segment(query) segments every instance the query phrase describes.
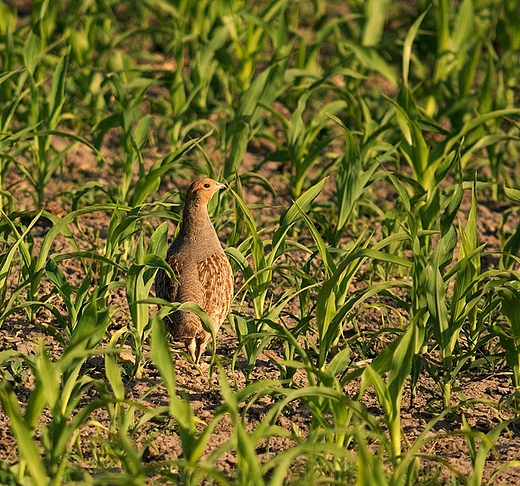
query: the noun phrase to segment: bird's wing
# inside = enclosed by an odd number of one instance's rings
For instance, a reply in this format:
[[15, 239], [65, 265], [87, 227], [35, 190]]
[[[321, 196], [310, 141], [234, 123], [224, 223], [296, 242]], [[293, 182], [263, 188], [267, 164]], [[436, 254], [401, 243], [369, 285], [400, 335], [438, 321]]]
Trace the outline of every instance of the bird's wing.
[[216, 330], [218, 329], [228, 314], [233, 295], [233, 283], [231, 267], [227, 258], [223, 252], [215, 252], [207, 258], [198, 262], [198, 269], [199, 279], [202, 285], [205, 294], [203, 307], [210, 318]]

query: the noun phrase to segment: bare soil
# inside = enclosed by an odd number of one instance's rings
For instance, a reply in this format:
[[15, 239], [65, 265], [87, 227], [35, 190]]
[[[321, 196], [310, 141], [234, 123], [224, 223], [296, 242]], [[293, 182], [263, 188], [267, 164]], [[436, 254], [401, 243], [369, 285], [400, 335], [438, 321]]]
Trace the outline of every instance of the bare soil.
[[[429, 434], [432, 438], [423, 454], [441, 456], [452, 467], [468, 477], [473, 469], [468, 451], [467, 439], [462, 435], [455, 435], [450, 432], [463, 430], [463, 419], [473, 428], [485, 434], [502, 421], [512, 419], [513, 415], [509, 408], [497, 406], [512, 393], [511, 373], [507, 369], [495, 373], [483, 372], [477, 368], [469, 372], [465, 372], [453, 397], [455, 404], [459, 397], [483, 399], [483, 402], [445, 416]], [[179, 392], [187, 397], [195, 414], [203, 424], [211, 422], [222, 401], [218, 372], [209, 373], [207, 354], [199, 372], [178, 350], [178, 346], [174, 345], [177, 351], [173, 353]], [[2, 323], [0, 330], [0, 350], [13, 349], [25, 355], [36, 352], [41, 340], [54, 356], [59, 356], [61, 348], [46, 332], [44, 325], [58, 326], [50, 312], [38, 312], [35, 322], [29, 322], [25, 314], [19, 313], [12, 315]], [[438, 413], [439, 391], [435, 383], [424, 372], [419, 379], [418, 392], [412, 403], [409, 390], [405, 394], [401, 413], [403, 429], [410, 444], [424, 429], [427, 423]], [[520, 468], [506, 468], [488, 482], [493, 471], [503, 462], [520, 459], [520, 434], [516, 424], [511, 424], [501, 435], [494, 450], [489, 454], [485, 465], [484, 484], [520, 484]], [[94, 179], [117, 183], [108, 173], [99, 173], [85, 165], [84, 154], [72, 154], [69, 162], [70, 172], [54, 179], [48, 190], [48, 209], [60, 216], [71, 210], [67, 198], [61, 196], [71, 181]], [[137, 440], [148, 450], [144, 456], [149, 462], [178, 458], [181, 453], [181, 443], [174, 426], [167, 423], [157, 423], [140, 433]], [[128, 398], [152, 407], [168, 404], [168, 396], [157, 371], [150, 363], [140, 379], [127, 379], [125, 385]], [[233, 371], [230, 363], [237, 346], [237, 339], [229, 325], [225, 325], [218, 337], [216, 354], [221, 358], [230, 382], [242, 389], [245, 385], [245, 378], [238, 365]], [[479, 208], [480, 241], [489, 243], [488, 249], [498, 249], [498, 230], [503, 212], [503, 207], [482, 204]], [[289, 431], [298, 430], [302, 438], [306, 436], [311, 414], [302, 404], [296, 403], [278, 417], [278, 425]], [[273, 362], [282, 358], [278, 349], [272, 347], [260, 355], [252, 375], [252, 380], [278, 380], [279, 374]], [[15, 463], [18, 457], [9, 422], [4, 413], [0, 411], [0, 459]], [[95, 218], [86, 218], [82, 223], [86, 229], [86, 234], [93, 235], [102, 243], [108, 231], [109, 215], [97, 214]], [[207, 454], [224, 444], [231, 434], [232, 424], [228, 416], [223, 416], [212, 434]], [[271, 397], [261, 397], [247, 412], [247, 424], [251, 431], [273, 404]], [[246, 195], [250, 204], [262, 203], [272, 206], [271, 215], [281, 211], [280, 200], [275, 200], [258, 186]], [[282, 169], [277, 163], [262, 166], [263, 173], [280, 191], [279, 198], [287, 203], [289, 196], [278, 181], [283, 178]], [[295, 440], [290, 438], [277, 438], [257, 452], [266, 456], [275, 454], [295, 444]], [[119, 308], [118, 321], [111, 326], [112, 333], [128, 319], [125, 296], [114, 292], [111, 303]], [[83, 271], [78, 261], [67, 260], [63, 266], [71, 283], [82, 282]], [[373, 391], [369, 389], [362, 397], [362, 403], [371, 413], [381, 417], [383, 413]], [[23, 381], [17, 384], [16, 390], [20, 403], [25, 404], [32, 388], [32, 378], [28, 370]], [[380, 316], [368, 311], [360, 325], [366, 332], [377, 331], [381, 325]], [[439, 481], [449, 483], [453, 475], [448, 468], [424, 458], [423, 467], [441, 471]], [[231, 472], [235, 466], [235, 452], [231, 450], [220, 456], [219, 465], [224, 472]], [[32, 231], [37, 246], [50, 226], [43, 220]], [[161, 187], [162, 192], [185, 187], [189, 181], [179, 180]], [[395, 195], [383, 187], [378, 190], [377, 199], [392, 201]], [[54, 251], [69, 251], [67, 238], [56, 239]], [[88, 364], [94, 372], [101, 371], [103, 359], [91, 359]], [[251, 153], [245, 162], [252, 169], [262, 157]], [[20, 191], [20, 207], [31, 207], [31, 198]], [[349, 396], [354, 396], [357, 391], [355, 382], [344, 391]], [[43, 284], [42, 295], [52, 290], [50, 284]], [[101, 414], [95, 418], [102, 423], [109, 419]], [[328, 186], [324, 197], [332, 196], [332, 189]], [[305, 385], [304, 373], [296, 377]], [[86, 437], [91, 430], [87, 427], [83, 432]], [[496, 263], [491, 259], [487, 264], [491, 267]], [[144, 354], [150, 350], [145, 345]], [[485, 405], [486, 400], [495, 405]], [[11, 177], [18, 178], [14, 172]]]

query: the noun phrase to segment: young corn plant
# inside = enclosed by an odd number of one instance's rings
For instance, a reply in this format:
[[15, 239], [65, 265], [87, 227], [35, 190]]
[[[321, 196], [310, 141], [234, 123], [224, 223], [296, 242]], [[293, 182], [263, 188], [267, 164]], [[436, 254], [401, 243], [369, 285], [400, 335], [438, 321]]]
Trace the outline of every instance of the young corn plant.
[[[41, 212], [36, 215], [27, 227], [24, 227], [11, 220], [6, 214], [2, 212], [2, 218], [0, 222], [1, 245], [0, 262], [0, 299], [2, 303], [0, 306], [0, 323], [4, 320], [7, 315], [12, 312], [14, 307], [22, 292], [28, 286], [27, 276], [28, 272], [23, 272], [23, 268], [30, 269], [33, 261], [33, 257], [31, 253], [30, 232], [40, 218]], [[8, 279], [12, 274], [16, 261], [17, 255], [20, 268], [20, 277], [16, 286], [9, 295]]]
[[518, 255], [520, 248], [520, 225], [508, 235], [505, 231], [505, 228], [508, 217], [518, 212], [519, 208], [518, 205], [520, 202], [520, 190], [510, 188], [504, 185], [504, 196], [510, 201], [515, 204], [508, 209], [503, 214], [499, 231], [500, 241], [500, 245], [504, 252], [500, 256], [499, 264], [501, 269], [513, 270], [517, 262], [515, 255]]
[[139, 235], [133, 263], [128, 270], [126, 281], [126, 294], [129, 306], [132, 324], [129, 330], [131, 334], [133, 343], [132, 348], [135, 354], [135, 364], [131, 376], [141, 377], [144, 366], [146, 362], [142, 354], [144, 345], [151, 331], [150, 313], [149, 306], [145, 301], [150, 297], [151, 290], [158, 268], [163, 268], [169, 272], [168, 265], [163, 261], [166, 256], [168, 243], [167, 238], [168, 227], [165, 221], [156, 230], [149, 239], [145, 250], [144, 237], [144, 232]]
[[446, 274], [444, 278], [446, 285], [451, 279], [455, 279], [450, 305], [449, 325], [452, 334], [450, 348], [452, 352], [458, 344], [459, 338], [458, 333], [461, 329], [465, 333], [468, 340], [467, 345], [467, 354], [472, 355], [475, 351], [477, 342], [484, 331], [483, 326], [479, 326], [479, 301], [484, 295], [484, 290], [488, 282], [489, 276], [494, 272], [482, 272], [481, 261], [485, 244], [479, 245], [477, 222], [478, 209], [477, 192], [477, 184], [473, 182], [471, 205], [465, 226], [459, 222], [460, 250], [457, 262]]
[[[28, 283], [27, 301], [37, 301], [40, 287], [41, 280], [45, 272], [45, 269], [50, 258], [58, 262], [62, 259], [79, 257], [96, 260], [102, 264], [100, 268], [117, 266], [117, 262], [110, 258], [109, 255], [97, 255], [92, 252], [86, 251], [80, 251], [68, 226], [76, 221], [83, 215], [93, 213], [97, 211], [114, 211], [118, 207], [112, 204], [99, 204], [73, 211], [62, 218], [59, 218], [47, 212], [42, 213], [54, 224], [51, 228], [45, 235], [37, 254], [32, 257], [28, 272], [27, 285]], [[68, 238], [71, 243], [77, 250], [69, 254], [52, 255], [51, 252], [54, 241], [61, 234]], [[98, 298], [107, 298], [108, 292], [118, 282], [108, 282], [101, 280], [98, 291]]]
[[[243, 11], [233, 15], [224, 15], [222, 19], [229, 30], [229, 36], [232, 42], [235, 68], [233, 71], [237, 79], [237, 88], [243, 91], [247, 90], [251, 83], [264, 51], [264, 47], [268, 40], [273, 43], [273, 49], [279, 59], [287, 41], [288, 34], [287, 15], [287, 0], [278, 0], [270, 3], [262, 12], [254, 13]], [[221, 61], [223, 68], [227, 67], [225, 63]]]
[[170, 399], [170, 403], [168, 411], [177, 424], [177, 432], [182, 442], [182, 456], [177, 465], [180, 470], [180, 479], [183, 484], [199, 484], [200, 478], [206, 474], [218, 478], [223, 476], [211, 466], [211, 455], [207, 460], [202, 459], [210, 436], [218, 424], [222, 416], [218, 412], [213, 419], [206, 427], [199, 431], [197, 427], [197, 420], [187, 399], [178, 397], [175, 370], [167, 343], [166, 330], [162, 321], [156, 316], [152, 319], [151, 342], [151, 358], [162, 378]]
[[[362, 396], [367, 387], [372, 385], [384, 412], [385, 422], [389, 431], [391, 460], [398, 464], [401, 456], [403, 436], [401, 426], [401, 404], [405, 385], [410, 376], [416, 352], [418, 328], [412, 321], [408, 328], [400, 332], [395, 340], [380, 353], [373, 363], [359, 370], [353, 372], [341, 381], [346, 381], [352, 379], [361, 373], [362, 379], [358, 396]], [[382, 378], [387, 373], [386, 383]]]
[[[509, 143], [512, 139], [511, 135], [500, 130], [498, 124], [503, 117], [516, 116], [520, 113], [519, 109], [515, 108], [491, 111], [477, 116], [466, 121], [458, 131], [454, 131], [449, 134], [440, 127], [419, 116], [420, 109], [411, 92], [402, 86], [398, 101], [389, 100], [396, 109], [396, 117], [401, 134], [401, 152], [412, 169], [416, 180], [426, 195], [426, 206], [423, 210], [423, 221], [432, 209], [436, 194], [435, 190], [460, 162], [462, 169], [466, 167], [479, 151], [483, 149], [493, 152], [504, 143]], [[430, 149], [421, 127], [424, 123], [434, 128], [434, 132], [445, 134], [444, 140]]]
[[[35, 127], [27, 127], [20, 129], [16, 126], [16, 119], [20, 105], [28, 95], [28, 91], [26, 87], [27, 71], [17, 69], [15, 59], [5, 55], [2, 61], [4, 73], [0, 78], [0, 104], [2, 116], [0, 118], [0, 209], [8, 214], [14, 210], [15, 204], [14, 198], [7, 181], [8, 171], [17, 165], [18, 161], [22, 158], [28, 147], [28, 133], [35, 130]], [[14, 52], [14, 41], [9, 23], [6, 29], [7, 33], [3, 52]]]
[[365, 260], [368, 258], [402, 266], [406, 268], [410, 267], [410, 263], [405, 259], [383, 251], [386, 247], [398, 241], [402, 241], [408, 237], [403, 233], [397, 234], [383, 240], [369, 249], [369, 241], [363, 242], [365, 235], [363, 234], [346, 249], [329, 249], [313, 222], [305, 212], [298, 208], [301, 217], [315, 243], [315, 247], [311, 248], [313, 256], [320, 255], [324, 280], [320, 287], [316, 299], [316, 318], [318, 342], [316, 346], [318, 355], [317, 368], [322, 370], [326, 364], [330, 354], [337, 348], [345, 325], [344, 320], [350, 311], [365, 300], [393, 286], [400, 286], [395, 282], [381, 282], [361, 291], [350, 292], [350, 286], [354, 277]]
[[59, 151], [52, 147], [52, 137], [60, 122], [65, 115], [63, 111], [66, 99], [65, 87], [69, 60], [69, 51], [61, 56], [52, 75], [53, 82], [50, 91], [46, 94], [45, 83], [40, 65], [44, 61], [46, 46], [45, 22], [39, 22], [31, 31], [27, 37], [24, 49], [24, 66], [27, 71], [30, 96], [30, 109], [27, 123], [31, 130], [27, 136], [32, 138], [29, 157], [33, 157], [33, 164], [28, 160], [21, 162], [16, 162], [17, 167], [21, 170], [35, 190], [35, 203], [38, 208], [43, 207], [45, 200], [45, 190], [51, 178], [57, 169], [61, 166], [69, 148]]
[[[448, 269], [453, 260], [453, 251], [457, 243], [457, 234], [453, 225], [454, 220], [458, 213], [463, 193], [463, 184], [459, 184], [450, 198], [446, 197], [445, 208], [442, 218], [438, 219], [439, 236], [431, 252], [422, 244], [425, 235], [429, 240], [436, 230], [423, 231], [417, 223], [418, 219], [411, 211], [412, 206], [398, 180], [391, 177], [401, 196], [408, 215], [408, 229], [412, 246], [413, 257], [411, 297], [412, 301], [411, 314], [412, 323], [417, 327], [415, 356], [412, 371], [412, 391], [424, 364], [432, 377], [440, 387], [445, 409], [450, 405], [452, 389], [463, 366], [472, 359], [483, 329], [478, 320], [479, 306], [489, 274], [480, 274], [480, 260], [484, 245], [478, 246], [477, 229], [477, 210], [476, 185], [473, 186], [471, 209], [465, 226], [459, 225], [460, 245], [458, 259], [452, 267]], [[429, 361], [427, 344], [433, 337], [436, 344], [433, 349], [440, 353], [441, 365]], [[466, 351], [461, 355], [459, 336], [463, 331], [468, 339]]]
[[[390, 174], [390, 179], [394, 184], [401, 197], [407, 219], [407, 227], [403, 228], [408, 237], [411, 244], [413, 255], [413, 261], [411, 265], [411, 272], [412, 284], [410, 288], [411, 305], [410, 310], [410, 327], [414, 333], [412, 377], [411, 378], [413, 391], [421, 369], [422, 356], [426, 351], [426, 344], [432, 335], [440, 340], [439, 344], [441, 352], [449, 362], [449, 350], [452, 334], [458, 337], [458, 330], [448, 328], [445, 288], [443, 277], [446, 267], [453, 257], [453, 249], [456, 243], [456, 234], [452, 224], [457, 212], [462, 196], [462, 189], [455, 191], [440, 223], [441, 230], [433, 230], [423, 231], [419, 217], [415, 212], [405, 189], [397, 178]], [[431, 242], [431, 237], [436, 232], [440, 232], [440, 238], [431, 254], [428, 245], [424, 245], [425, 239]]]
[[[333, 206], [333, 214], [337, 220], [328, 238], [333, 246], [337, 247], [344, 235], [344, 231], [348, 224], [351, 224], [355, 214], [357, 213], [361, 198], [365, 192], [369, 188], [375, 177], [374, 174], [386, 157], [374, 157], [369, 163], [362, 160], [360, 152], [353, 135], [345, 126], [344, 129], [345, 143], [346, 147], [345, 152], [341, 158], [336, 178], [336, 200]], [[325, 231], [327, 235], [327, 226]]]
[[[484, 469], [489, 453], [493, 451], [501, 433], [512, 423], [505, 420], [494, 427], [486, 434], [479, 431], [472, 430], [467, 421], [466, 417], [462, 414], [462, 429], [460, 433], [467, 439], [469, 455], [472, 466], [472, 472], [467, 483], [470, 486], [481, 486], [484, 482]], [[502, 464], [492, 472], [489, 481], [492, 481], [493, 477], [502, 470], [511, 467], [519, 467], [520, 461], [508, 461]]]
[[[482, 53], [484, 39], [480, 35], [475, 35], [474, 26], [477, 19], [475, 13], [474, 2], [467, 0], [460, 4], [458, 11], [446, 1], [441, 1], [431, 12], [435, 21], [437, 44], [436, 60], [433, 72], [431, 94], [426, 102], [431, 115], [437, 110], [445, 109], [450, 115], [450, 119], [456, 126], [460, 126], [461, 116], [467, 113], [471, 90], [478, 70], [478, 61]], [[441, 92], [446, 92], [450, 94], [445, 103], [441, 101]]]
[[293, 275], [298, 275], [297, 271], [281, 263], [282, 258], [294, 248], [300, 248], [288, 239], [287, 235], [289, 231], [309, 208], [313, 202], [323, 189], [325, 178], [299, 197], [280, 219], [280, 223], [271, 239], [263, 239], [251, 212], [238, 193], [232, 190], [236, 206], [235, 212], [237, 224], [243, 217], [250, 235], [235, 248], [230, 247], [226, 251], [231, 260], [235, 263], [242, 272], [245, 280], [243, 288], [251, 297], [255, 316], [251, 320], [239, 315], [231, 314], [232, 322], [248, 362], [247, 373], [249, 375], [259, 354], [274, 336], [269, 333], [264, 333], [267, 329], [263, 322], [277, 320], [285, 305], [292, 299], [297, 297], [304, 289], [285, 291], [278, 297], [272, 301], [268, 301], [268, 295], [273, 289], [273, 278], [285, 268]]
[[146, 465], [143, 456], [147, 448], [147, 438], [142, 438], [142, 429], [146, 429], [150, 422], [157, 421], [169, 411], [167, 406], [150, 407], [138, 401], [127, 399], [120, 365], [117, 358], [119, 351], [114, 349], [117, 333], [115, 333], [107, 347], [103, 351], [105, 359], [105, 370], [106, 380], [101, 380], [96, 383], [96, 388], [104, 403], [104, 407], [109, 416], [108, 426], [102, 427], [106, 433], [99, 432], [99, 436], [94, 438], [92, 447], [99, 451], [100, 456], [110, 460], [116, 472], [107, 471], [107, 467], [102, 467], [102, 463], [95, 463], [96, 473], [101, 479], [101, 483], [115, 482], [133, 484], [142, 484], [148, 476], [158, 476], [165, 465], [161, 464]]
[[111, 218], [106, 242], [102, 252], [107, 262], [111, 262], [111, 264], [105, 265], [101, 265], [98, 271], [99, 282], [99, 286], [107, 297], [109, 288], [118, 280], [119, 269], [122, 268], [128, 269], [129, 262], [134, 257], [134, 238], [139, 230], [139, 222], [143, 217], [141, 205], [134, 208], [132, 208], [115, 205]]
[[[54, 259], [51, 258], [47, 263], [45, 275], [50, 281], [54, 285], [55, 291], [60, 297], [66, 309], [66, 313], [63, 316], [55, 305], [47, 304], [61, 326], [65, 336], [61, 336], [51, 325], [47, 327], [48, 332], [53, 335], [64, 348], [81, 337], [87, 335], [92, 332], [90, 321], [85, 315], [92, 313], [92, 306], [98, 306], [104, 299], [98, 302], [98, 289], [96, 288], [92, 291], [93, 282], [91, 268], [87, 270], [85, 277], [79, 287], [75, 288], [69, 284], [63, 272], [59, 267]], [[92, 336], [92, 342], [96, 344], [100, 341], [104, 334], [105, 329], [101, 325]], [[110, 314], [110, 308], [106, 307], [98, 310], [109, 319]], [[47, 301], [47, 297], [43, 297], [43, 302]]]
[[[84, 313], [68, 346], [59, 360], [53, 362], [41, 341], [38, 354], [24, 358], [35, 377], [35, 384], [23, 413], [15, 394], [6, 380], [2, 380], [0, 387], [0, 401], [4, 412], [9, 418], [20, 458], [18, 466], [12, 473], [16, 480], [22, 482], [29, 480], [34, 484], [61, 484], [75, 479], [82, 478], [83, 474], [70, 459], [74, 451], [72, 446], [78, 438], [82, 428], [92, 412], [104, 405], [104, 400], [86, 400], [83, 406], [81, 402], [95, 384], [95, 380], [87, 375], [81, 375], [82, 365], [89, 356], [97, 353], [95, 347], [103, 336], [108, 322], [107, 312], [98, 312], [96, 301], [92, 301], [89, 307]], [[49, 409], [51, 420], [44, 422], [40, 420], [45, 406]], [[36, 441], [35, 434], [36, 430], [41, 439]]]
[[293, 199], [297, 199], [302, 193], [306, 181], [310, 178], [311, 184], [323, 178], [330, 169], [330, 165], [335, 161], [327, 161], [323, 154], [337, 136], [334, 132], [335, 127], [331, 120], [331, 116], [336, 116], [347, 104], [342, 100], [333, 100], [322, 106], [322, 104], [315, 114], [311, 102], [311, 96], [319, 96], [324, 79], [320, 79], [302, 93], [298, 99], [297, 107], [292, 113], [289, 120], [273, 109], [272, 112], [282, 124], [285, 131], [287, 141], [285, 147], [268, 155], [265, 160], [289, 161], [290, 167], [289, 182]]
[[501, 305], [501, 309], [506, 319], [507, 325], [503, 326], [496, 324], [493, 327], [493, 334], [498, 336], [501, 345], [505, 352], [506, 361], [513, 373], [512, 378], [514, 389], [513, 395], [508, 400], [518, 416], [520, 409], [520, 319], [518, 314], [518, 310], [520, 303], [520, 298], [519, 281], [501, 284], [496, 290], [498, 295], [498, 301]]
[[140, 106], [146, 91], [152, 83], [149, 79], [140, 78], [129, 80], [125, 74], [112, 73], [110, 79], [113, 89], [113, 95], [116, 100], [118, 108], [117, 118], [112, 116], [100, 122], [97, 128], [99, 134], [98, 145], [109, 128], [108, 123], [122, 128], [121, 147], [123, 152], [121, 161], [117, 161], [122, 167], [122, 176], [121, 185], [117, 187], [118, 192], [115, 198], [117, 202], [124, 204], [130, 201], [129, 191], [136, 175], [140, 179], [144, 178], [146, 172], [142, 150], [149, 136], [153, 116], [142, 113]]
[[[17, 229], [17, 225], [5, 216], [2, 221], [4, 229], [9, 227], [19, 238], [16, 244], [6, 256], [12, 255], [15, 248], [19, 248], [21, 253], [18, 284], [9, 297], [5, 302], [4, 309], [9, 313], [24, 309], [31, 320], [33, 319], [35, 310], [39, 305], [48, 305], [46, 301], [48, 296], [40, 300], [39, 296], [40, 282], [45, 273], [47, 264], [53, 256], [49, 254], [53, 243], [57, 235], [62, 232], [75, 246], [75, 242], [69, 230], [67, 225], [71, 223], [78, 214], [72, 214], [62, 220], [44, 211], [40, 211], [21, 235]], [[54, 225], [45, 236], [39, 249], [35, 249], [33, 239], [29, 230], [39, 221], [41, 216], [47, 217]], [[88, 257], [96, 257], [88, 252], [78, 252], [73, 256]], [[69, 255], [54, 255], [57, 261], [71, 257]], [[26, 293], [25, 301], [21, 301], [22, 291]], [[49, 304], [49, 309], [54, 310], [53, 306]], [[79, 213], [90, 212], [91, 209]], [[56, 315], [60, 320], [59, 311]], [[18, 305], [14, 306], [18, 300]], [[6, 317], [5, 313], [2, 318]], [[64, 325], [64, 329], [68, 326]]]
[[264, 112], [276, 99], [282, 87], [285, 74], [288, 68], [289, 57], [276, 60], [266, 69], [259, 74], [243, 94], [232, 122], [226, 127], [224, 147], [225, 151], [229, 150], [229, 156], [224, 165], [223, 177], [227, 180], [237, 172], [247, 150], [247, 146], [255, 134], [262, 128]]
[[[488, 10], [470, 0], [466, 0], [455, 6], [448, 1], [442, 0], [430, 12], [433, 17], [437, 40], [437, 49], [433, 72], [421, 71], [431, 79], [427, 84], [425, 106], [429, 115], [441, 114], [448, 117], [455, 131], [459, 131], [472, 118], [475, 108], [479, 115], [484, 115], [496, 110], [512, 108], [514, 104], [508, 103], [507, 89], [503, 84], [504, 80], [515, 73], [516, 69], [510, 59], [503, 63], [497, 62], [496, 53], [491, 41], [497, 37], [497, 25], [510, 25], [518, 20], [517, 14], [505, 20], [503, 16], [507, 8]], [[482, 123], [475, 134], [479, 139], [487, 134], [489, 128], [493, 131], [498, 127], [492, 122], [488, 128]], [[511, 37], [509, 31], [504, 36], [499, 35], [501, 44], [509, 45], [514, 44], [518, 45], [518, 41]], [[489, 153], [491, 165], [495, 166], [493, 150]], [[478, 89], [475, 95], [475, 85]], [[491, 11], [491, 18], [487, 17]]]

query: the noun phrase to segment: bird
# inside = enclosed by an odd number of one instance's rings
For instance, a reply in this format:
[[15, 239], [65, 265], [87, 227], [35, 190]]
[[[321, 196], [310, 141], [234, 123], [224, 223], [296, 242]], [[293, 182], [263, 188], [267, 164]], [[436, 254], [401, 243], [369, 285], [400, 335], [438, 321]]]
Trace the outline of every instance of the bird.
[[[209, 202], [217, 191], [225, 189], [226, 185], [209, 178], [203, 178], [194, 181], [187, 189], [181, 222], [177, 236], [168, 249], [166, 259], [176, 278], [175, 282], [163, 268], [158, 270], [155, 280], [155, 296], [170, 302], [195, 302], [207, 313], [216, 334], [229, 312], [233, 296], [233, 275], [231, 267], [209, 216], [207, 207]], [[198, 364], [208, 342], [211, 338], [211, 334], [204, 330], [200, 319], [193, 311], [177, 310], [164, 319], [166, 326], [174, 340], [183, 341], [188, 352], [194, 362]]]

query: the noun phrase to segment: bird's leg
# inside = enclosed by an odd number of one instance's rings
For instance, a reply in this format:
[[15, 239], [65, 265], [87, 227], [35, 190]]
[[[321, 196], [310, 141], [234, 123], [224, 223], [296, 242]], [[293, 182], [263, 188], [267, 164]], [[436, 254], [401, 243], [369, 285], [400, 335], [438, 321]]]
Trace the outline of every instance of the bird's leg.
[[206, 337], [199, 337], [197, 338], [192, 338], [184, 340], [187, 351], [191, 357], [195, 364], [199, 364], [201, 356], [205, 351], [208, 340]]
[[200, 354], [197, 356], [198, 347], [196, 338], [192, 338], [190, 339], [186, 339], [185, 342], [185, 346], [189, 354], [195, 363], [198, 363], [198, 359], [200, 358]]
[[205, 352], [207, 340], [204, 338], [197, 338], [195, 339], [196, 343], [196, 349], [195, 354], [196, 352], [195, 363], [199, 364], [200, 359], [201, 355]]

